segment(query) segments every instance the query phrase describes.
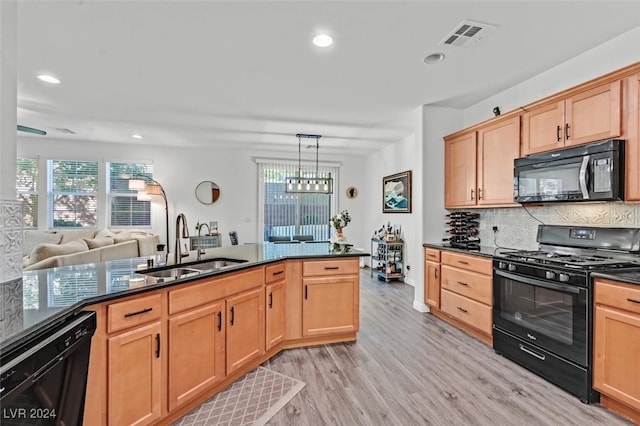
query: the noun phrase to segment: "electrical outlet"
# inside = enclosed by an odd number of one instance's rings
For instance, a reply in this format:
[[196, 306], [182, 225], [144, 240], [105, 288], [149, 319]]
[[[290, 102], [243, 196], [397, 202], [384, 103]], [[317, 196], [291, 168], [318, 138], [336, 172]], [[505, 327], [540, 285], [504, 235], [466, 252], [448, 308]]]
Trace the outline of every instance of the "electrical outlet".
[[498, 230], [498, 226], [493, 226], [492, 228], [493, 232], [497, 232]]
[[406, 269], [409, 270], [411, 269], [410, 265], [406, 265]]

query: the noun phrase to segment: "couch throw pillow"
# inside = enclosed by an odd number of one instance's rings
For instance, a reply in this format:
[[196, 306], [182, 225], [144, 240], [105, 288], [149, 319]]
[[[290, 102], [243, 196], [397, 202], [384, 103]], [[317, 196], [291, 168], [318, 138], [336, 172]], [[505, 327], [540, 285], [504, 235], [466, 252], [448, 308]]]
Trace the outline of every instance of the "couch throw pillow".
[[132, 235], [125, 231], [115, 234], [111, 237], [114, 241], [115, 245], [123, 242], [129, 241], [134, 239]]
[[112, 238], [117, 234], [113, 232], [108, 229], [102, 229], [95, 233], [94, 239], [95, 238], [99, 238], [108, 237]]
[[71, 254], [88, 250], [87, 243], [83, 240], [76, 240], [63, 244], [57, 244], [41, 243], [35, 246], [30, 256], [30, 266], [44, 259], [54, 256]]
[[62, 234], [54, 233], [56, 232], [46, 231], [28, 230], [24, 232], [22, 250], [23, 248], [23, 256], [31, 253], [35, 246], [41, 243], [59, 244], [62, 238]]
[[114, 239], [110, 237], [100, 237], [102, 238], [87, 239], [87, 238], [83, 239], [86, 243], [89, 249], [89, 250], [98, 248], [114, 244]]

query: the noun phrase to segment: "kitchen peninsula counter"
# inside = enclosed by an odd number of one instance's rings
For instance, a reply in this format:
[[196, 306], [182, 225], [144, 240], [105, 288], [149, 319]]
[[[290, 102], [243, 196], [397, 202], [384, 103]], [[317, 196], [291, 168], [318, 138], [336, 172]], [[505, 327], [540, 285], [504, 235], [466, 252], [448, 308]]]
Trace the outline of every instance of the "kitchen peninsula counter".
[[[151, 256], [23, 272], [23, 278], [9, 288], [2, 289], [4, 304], [11, 303], [11, 315], [6, 315], [0, 323], [0, 352], [8, 351], [22, 339], [44, 327], [59, 322], [87, 306], [181, 284], [206, 277], [228, 274], [257, 266], [288, 259], [329, 258], [350, 258], [370, 255], [360, 250], [342, 246], [338, 246], [328, 243], [275, 243], [251, 244], [207, 249], [200, 261], [223, 258], [247, 261], [224, 267], [220, 269], [185, 278], [159, 283], [150, 277], [139, 273], [148, 268], [147, 261]], [[181, 264], [186, 265], [197, 261], [196, 251], [191, 251], [188, 257], [183, 258]], [[173, 266], [174, 253], [170, 253], [167, 267]], [[130, 278], [143, 278], [142, 282], [136, 282]], [[9, 310], [7, 305], [3, 309]]]

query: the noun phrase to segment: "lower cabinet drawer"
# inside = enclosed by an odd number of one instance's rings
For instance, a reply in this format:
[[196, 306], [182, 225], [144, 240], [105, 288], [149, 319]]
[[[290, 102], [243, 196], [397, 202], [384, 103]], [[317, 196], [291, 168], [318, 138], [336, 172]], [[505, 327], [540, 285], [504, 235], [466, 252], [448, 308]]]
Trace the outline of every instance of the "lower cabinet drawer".
[[359, 274], [359, 258], [353, 258], [351, 259], [333, 259], [329, 260], [307, 261], [303, 261], [303, 276], [328, 276], [352, 274]]
[[441, 287], [490, 306], [493, 302], [492, 296], [493, 290], [493, 285], [492, 276], [489, 276], [444, 265], [441, 265]]
[[107, 332], [110, 333], [136, 326], [160, 319], [161, 315], [161, 294], [156, 294], [137, 298], [130, 300], [109, 304], [107, 310]]
[[492, 309], [491, 307], [444, 289], [441, 290], [441, 311], [471, 326], [488, 335], [492, 335]]

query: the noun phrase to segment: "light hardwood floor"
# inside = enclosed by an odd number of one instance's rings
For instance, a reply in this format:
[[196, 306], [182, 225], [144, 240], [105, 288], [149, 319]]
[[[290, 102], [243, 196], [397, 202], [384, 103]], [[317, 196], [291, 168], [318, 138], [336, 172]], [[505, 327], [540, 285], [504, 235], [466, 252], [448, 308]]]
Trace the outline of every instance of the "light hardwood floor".
[[368, 270], [361, 270], [361, 329], [356, 343], [327, 345], [285, 351], [265, 363], [265, 367], [305, 382], [306, 386], [269, 421], [270, 425], [551, 425], [628, 425], [632, 424], [599, 406], [582, 404], [578, 399], [495, 353], [491, 348], [433, 316], [412, 310], [413, 287], [397, 282], [387, 283], [370, 278]]

